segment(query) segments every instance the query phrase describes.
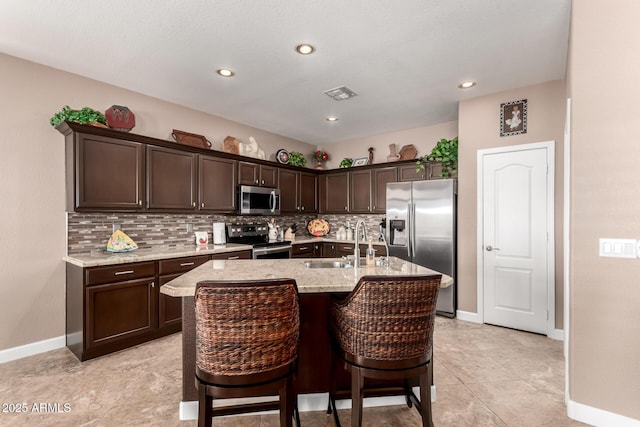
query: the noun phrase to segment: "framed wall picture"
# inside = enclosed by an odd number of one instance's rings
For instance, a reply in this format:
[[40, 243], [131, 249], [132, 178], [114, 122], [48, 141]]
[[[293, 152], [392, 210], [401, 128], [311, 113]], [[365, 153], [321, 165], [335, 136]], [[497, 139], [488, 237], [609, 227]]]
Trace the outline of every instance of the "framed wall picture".
[[507, 136], [523, 134], [527, 132], [527, 99], [503, 103], [502, 102], [500, 109], [500, 136]]
[[352, 164], [351, 167], [362, 166], [363, 166], [368, 164], [368, 158], [366, 157], [361, 157], [363, 158], [358, 158], [354, 159]]

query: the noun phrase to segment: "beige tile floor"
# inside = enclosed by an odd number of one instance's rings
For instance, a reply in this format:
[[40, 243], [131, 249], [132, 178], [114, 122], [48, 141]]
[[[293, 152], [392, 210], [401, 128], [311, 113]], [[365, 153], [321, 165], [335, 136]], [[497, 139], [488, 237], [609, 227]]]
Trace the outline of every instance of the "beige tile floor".
[[[26, 413], [0, 412], [0, 426], [194, 426], [196, 421], [178, 421], [178, 408], [181, 392], [181, 374], [180, 333], [114, 354], [81, 363], [65, 348], [0, 365], [0, 402], [5, 410], [16, 411], [10, 404], [26, 404]], [[567, 418], [564, 402], [564, 364], [562, 343], [539, 335], [438, 317], [435, 335], [434, 377], [437, 390], [437, 401], [433, 405], [433, 418], [435, 426], [575, 426], [584, 425]], [[364, 426], [421, 426], [417, 410], [402, 405], [378, 408], [365, 408], [363, 422]], [[278, 415], [250, 415], [214, 419], [215, 426], [278, 426]], [[302, 426], [333, 426], [333, 420], [322, 411], [301, 413]], [[339, 410], [342, 425], [349, 425], [349, 410]], [[36, 411], [42, 403], [50, 405], [41, 412]], [[58, 404], [61, 412], [50, 412]]]

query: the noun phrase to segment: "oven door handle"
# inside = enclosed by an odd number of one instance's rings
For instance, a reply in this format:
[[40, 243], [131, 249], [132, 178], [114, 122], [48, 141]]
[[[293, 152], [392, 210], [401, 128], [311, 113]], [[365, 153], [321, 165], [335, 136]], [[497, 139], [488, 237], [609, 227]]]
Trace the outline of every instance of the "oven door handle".
[[291, 246], [284, 245], [282, 246], [278, 246], [263, 248], [255, 248], [253, 249], [254, 257], [260, 255], [266, 255], [274, 253], [291, 251]]

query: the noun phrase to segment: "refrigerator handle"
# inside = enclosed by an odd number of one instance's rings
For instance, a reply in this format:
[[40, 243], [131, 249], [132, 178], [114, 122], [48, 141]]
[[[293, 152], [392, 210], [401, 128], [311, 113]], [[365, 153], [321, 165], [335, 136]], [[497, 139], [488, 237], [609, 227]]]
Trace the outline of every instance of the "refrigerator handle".
[[412, 203], [410, 207], [411, 209], [411, 218], [412, 220], [409, 240], [410, 238], [411, 254], [411, 258], [415, 257], [415, 242], [416, 238], [415, 231], [415, 217], [416, 219], [415, 210], [415, 203]]
[[406, 230], [408, 239], [407, 246], [407, 255], [409, 260], [411, 260], [413, 255], [412, 252], [412, 244], [413, 224], [413, 220], [412, 203], [408, 203], [407, 210], [407, 221]]

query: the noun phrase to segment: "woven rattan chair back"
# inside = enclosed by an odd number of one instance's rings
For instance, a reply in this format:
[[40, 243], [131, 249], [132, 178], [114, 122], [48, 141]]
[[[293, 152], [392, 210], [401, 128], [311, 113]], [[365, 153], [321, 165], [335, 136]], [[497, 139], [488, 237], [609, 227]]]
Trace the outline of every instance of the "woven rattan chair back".
[[198, 284], [196, 294], [196, 364], [200, 371], [216, 376], [221, 375], [230, 376], [251, 374], [273, 370], [291, 363], [297, 358], [299, 335], [299, 306], [295, 281], [291, 280], [271, 280], [271, 281], [239, 283], [203, 282]]
[[[214, 397], [242, 397], [242, 387], [253, 388], [251, 392], [272, 382], [278, 382], [282, 400], [286, 393], [294, 393], [291, 380], [297, 363], [300, 329], [299, 301], [296, 283], [294, 279], [275, 279], [259, 281], [205, 281], [197, 284], [195, 295], [196, 339], [196, 377], [198, 386]], [[210, 409], [212, 403], [208, 401], [200, 404]], [[204, 416], [209, 419], [213, 412], [207, 412]], [[285, 399], [293, 404], [294, 400], [289, 396]]]
[[346, 300], [332, 305], [331, 316], [335, 336], [342, 350], [359, 358], [386, 361], [413, 359], [421, 359], [431, 352], [435, 317], [435, 308], [441, 279], [441, 275], [414, 277], [366, 276], [362, 278]]

